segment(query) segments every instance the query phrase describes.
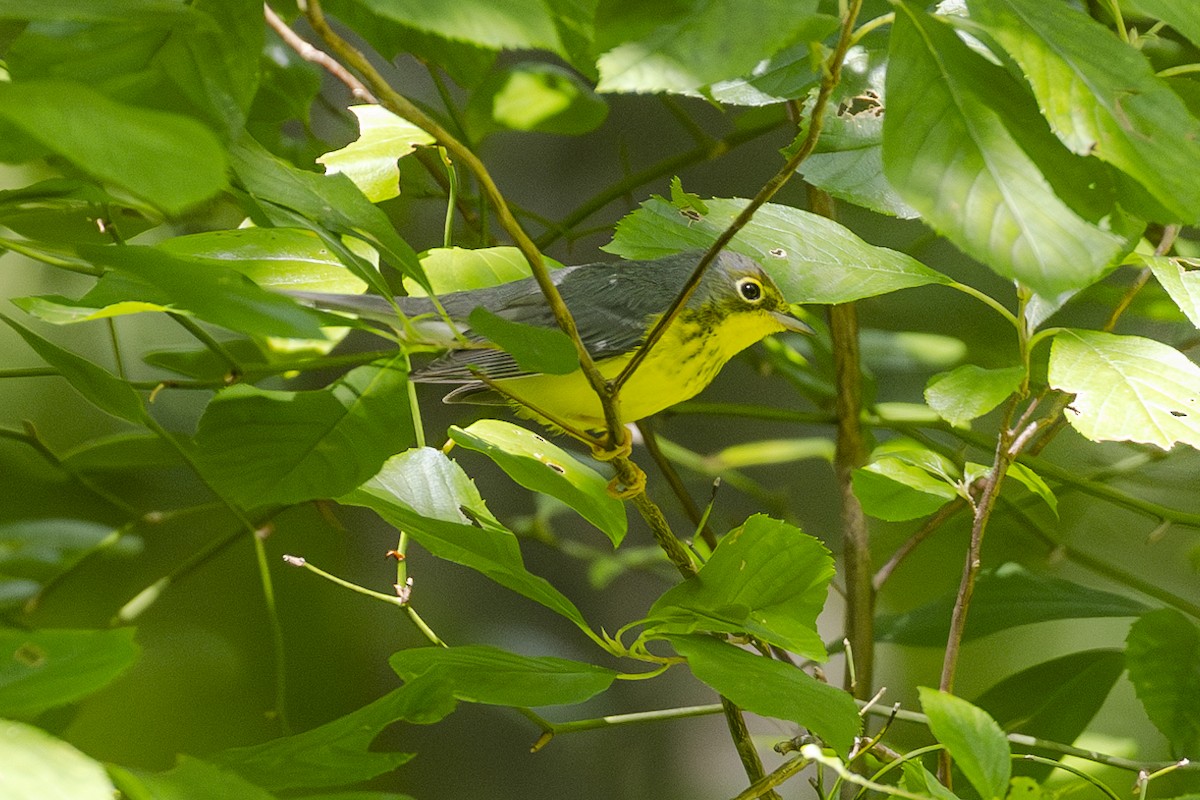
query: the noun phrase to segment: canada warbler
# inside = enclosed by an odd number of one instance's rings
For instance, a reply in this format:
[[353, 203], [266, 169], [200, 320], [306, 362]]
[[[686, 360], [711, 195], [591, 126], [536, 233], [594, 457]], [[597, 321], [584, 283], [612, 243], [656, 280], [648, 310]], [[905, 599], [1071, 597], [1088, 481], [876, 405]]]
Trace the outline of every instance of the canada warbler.
[[[635, 421], [692, 397], [706, 387], [732, 356], [768, 335], [784, 331], [812, 333], [812, 329], [791, 315], [787, 303], [773, 280], [753, 260], [733, 252], [719, 253], [684, 307], [621, 390], [619, 410], [622, 421]], [[583, 432], [604, 429], [605, 421], [600, 402], [580, 369], [565, 375], [524, 372], [510, 354], [497, 348], [479, 349], [484, 340], [470, 330], [467, 318], [479, 306], [507, 320], [547, 328], [559, 327], [536, 281], [532, 277], [495, 286], [440, 295], [440, 303], [465, 337], [449, 344], [449, 352], [413, 375], [415, 382], [457, 384], [443, 401], [492, 404], [516, 397], [544, 414], [515, 403], [517, 413], [557, 428], [561, 422]], [[622, 371], [655, 323], [665, 313], [699, 262], [700, 250], [647, 261], [605, 262], [566, 267], [550, 273], [574, 319], [582, 341], [604, 377], [612, 379]], [[388, 300], [376, 295], [344, 295], [292, 292], [293, 296], [321, 307], [399, 326], [395, 310]], [[436, 322], [435, 305], [426, 297], [396, 297], [398, 308], [411, 320]], [[483, 375], [510, 398], [503, 398], [478, 376]]]

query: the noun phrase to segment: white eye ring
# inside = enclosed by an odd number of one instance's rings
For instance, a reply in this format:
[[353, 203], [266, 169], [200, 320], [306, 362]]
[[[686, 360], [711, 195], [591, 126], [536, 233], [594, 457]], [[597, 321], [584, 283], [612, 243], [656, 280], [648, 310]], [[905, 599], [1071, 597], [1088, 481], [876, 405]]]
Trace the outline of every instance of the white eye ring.
[[743, 277], [736, 282], [735, 286], [741, 299], [749, 303], [754, 304], [761, 302], [765, 294], [762, 282], [755, 278], [751, 277]]

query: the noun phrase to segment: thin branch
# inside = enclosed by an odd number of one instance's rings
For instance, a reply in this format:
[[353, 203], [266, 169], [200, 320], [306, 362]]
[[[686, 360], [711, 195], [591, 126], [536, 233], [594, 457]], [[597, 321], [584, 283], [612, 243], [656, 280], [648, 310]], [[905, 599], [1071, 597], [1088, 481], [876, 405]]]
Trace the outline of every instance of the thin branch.
[[796, 169], [814, 150], [823, 127], [824, 113], [831, 95], [839, 80], [846, 52], [850, 45], [854, 24], [862, 4], [862, 0], [850, 0], [844, 16], [838, 41], [824, 66], [824, 74], [810, 118], [808, 131], [801, 145], [785, 164], [763, 187], [713, 243], [701, 258], [693, 273], [685, 283], [672, 305], [657, 322], [642, 345], [634, 354], [630, 361], [613, 382], [614, 389], [618, 391], [628, 381], [679, 314], [698, 286], [708, 267], [720, 252], [751, 219], [758, 209], [772, 198], [795, 173]]
[[364, 102], [373, 104], [379, 102], [365, 85], [340, 63], [328, 54], [306, 41], [290, 28], [274, 11], [269, 4], [264, 3], [264, 16], [268, 25], [290, 47], [303, 59], [319, 66], [328, 72], [348, 88], [353, 97]]
[[785, 121], [775, 121], [770, 123], [732, 132], [723, 138], [697, 146], [688, 151], [670, 156], [653, 165], [629, 174], [604, 189], [573, 210], [535, 240], [539, 248], [545, 248], [557, 241], [593, 214], [615, 201], [628, 195], [630, 191], [660, 178], [675, 174], [684, 167], [723, 156], [735, 147], [760, 137], [784, 125]]
[[716, 535], [707, 524], [701, 511], [687, 490], [674, 466], [661, 450], [657, 436], [650, 421], [645, 420], [635, 423], [641, 435], [644, 445], [679, 501], [682, 508], [695, 527], [703, 526], [700, 530], [705, 542], [711, 549], [716, 547], [717, 543]]

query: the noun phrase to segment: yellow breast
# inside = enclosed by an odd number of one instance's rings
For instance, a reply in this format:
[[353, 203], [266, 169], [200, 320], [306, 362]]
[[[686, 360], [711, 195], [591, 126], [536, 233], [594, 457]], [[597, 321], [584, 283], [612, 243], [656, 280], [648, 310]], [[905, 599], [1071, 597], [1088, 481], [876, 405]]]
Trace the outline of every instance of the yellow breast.
[[[699, 315], [684, 313], [670, 327], [620, 391], [619, 412], [623, 422], [637, 421], [694, 396], [706, 387], [730, 358], [767, 335], [782, 331], [783, 326], [768, 313], [746, 312], [729, 315], [713, 326], [704, 325]], [[505, 391], [528, 402], [551, 417], [583, 430], [600, 430], [605, 426], [602, 408], [581, 370], [565, 375], [535, 375], [496, 381]], [[600, 361], [597, 366], [606, 379], [616, 378], [632, 357], [630, 353]], [[518, 406], [518, 414], [553, 425], [553, 420]]]

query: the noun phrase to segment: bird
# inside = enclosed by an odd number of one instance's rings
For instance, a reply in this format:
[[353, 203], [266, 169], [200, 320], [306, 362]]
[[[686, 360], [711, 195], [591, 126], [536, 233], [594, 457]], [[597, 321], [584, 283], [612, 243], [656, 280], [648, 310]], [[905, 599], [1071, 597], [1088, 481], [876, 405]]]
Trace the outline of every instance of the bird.
[[[811, 334], [813, 330], [795, 316], [775, 282], [754, 260], [736, 252], [722, 251], [712, 262], [680, 312], [619, 392], [619, 416], [624, 424], [639, 420], [699, 394], [733, 356], [769, 335], [786, 331]], [[533, 276], [507, 283], [439, 295], [441, 306], [462, 335], [449, 343], [448, 353], [412, 374], [415, 382], [455, 385], [443, 399], [444, 403], [511, 404], [518, 415], [535, 420], [554, 431], [591, 432], [606, 428], [602, 404], [580, 368], [564, 376], [523, 370], [512, 355], [491, 345], [469, 328], [468, 316], [479, 307], [509, 321], [558, 330], [557, 320]], [[652, 260], [589, 263], [557, 269], [550, 275], [575, 321], [582, 342], [606, 380], [619, 375], [694, 272], [704, 251], [687, 251]], [[291, 291], [288, 295], [321, 309], [344, 312], [403, 330], [396, 308], [425, 331], [430, 321], [445, 326], [431, 298], [398, 296], [391, 301], [379, 295], [345, 295]]]

